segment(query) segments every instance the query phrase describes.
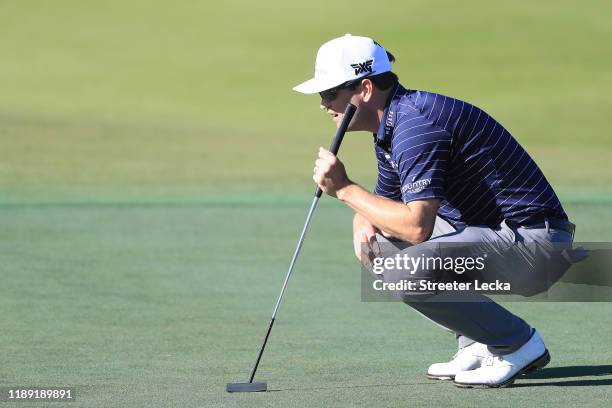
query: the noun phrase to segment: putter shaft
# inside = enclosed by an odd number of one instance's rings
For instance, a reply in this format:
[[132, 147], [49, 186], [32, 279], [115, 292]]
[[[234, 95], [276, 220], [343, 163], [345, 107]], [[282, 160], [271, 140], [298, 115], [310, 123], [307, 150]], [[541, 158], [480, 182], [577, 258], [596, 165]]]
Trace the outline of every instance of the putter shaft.
[[301, 250], [305, 236], [309, 226], [315, 209], [320, 198], [315, 194], [304, 225], [295, 250], [287, 273], [279, 296], [275, 305], [269, 325], [261, 348], [259, 352], [254, 366], [249, 379], [249, 382], [253, 382], [254, 377], [270, 334], [274, 321], [290, 277], [292, 273], [298, 256]]
[[[292, 273], [298, 256], [301, 250], [305, 236], [311, 221], [315, 209], [317, 205], [318, 201], [322, 194], [321, 188], [317, 186], [313, 200], [307, 215], [306, 220], [301, 233], [280, 293], [274, 308], [262, 346], [259, 351], [257, 358], [249, 379], [249, 383], [253, 383], [254, 378], [274, 323], [276, 315], [280, 305], [290, 277]], [[342, 120], [337, 130], [334, 138], [330, 147], [330, 151], [335, 155], [337, 154], [345, 133], [357, 107], [348, 102]]]

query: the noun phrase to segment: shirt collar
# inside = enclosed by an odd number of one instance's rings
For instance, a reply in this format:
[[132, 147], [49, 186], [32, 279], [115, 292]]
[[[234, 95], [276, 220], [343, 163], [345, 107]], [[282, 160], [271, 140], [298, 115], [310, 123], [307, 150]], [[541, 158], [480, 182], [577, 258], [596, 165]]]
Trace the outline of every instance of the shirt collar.
[[405, 92], [405, 88], [400, 84], [398, 83], [389, 94], [378, 131], [374, 135], [375, 142], [389, 142], [393, 133], [397, 111], [397, 104]]

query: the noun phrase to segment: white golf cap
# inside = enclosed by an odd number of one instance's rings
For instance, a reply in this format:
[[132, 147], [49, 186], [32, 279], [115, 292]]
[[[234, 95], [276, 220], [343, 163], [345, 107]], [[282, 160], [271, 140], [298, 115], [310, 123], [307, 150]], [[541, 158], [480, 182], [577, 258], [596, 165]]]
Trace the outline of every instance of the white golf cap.
[[341, 37], [331, 40], [320, 47], [316, 58], [314, 78], [295, 86], [293, 90], [306, 94], [311, 94], [324, 91], [340, 85], [348, 81], [371, 75], [380, 74], [391, 70], [391, 65], [385, 49], [371, 38], [347, 34]]

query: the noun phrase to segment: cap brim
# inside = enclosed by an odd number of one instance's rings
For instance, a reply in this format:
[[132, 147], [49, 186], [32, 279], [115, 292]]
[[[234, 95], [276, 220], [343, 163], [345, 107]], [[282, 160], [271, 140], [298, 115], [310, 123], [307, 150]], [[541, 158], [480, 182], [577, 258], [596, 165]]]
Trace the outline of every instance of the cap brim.
[[338, 83], [338, 81], [325, 81], [315, 78], [313, 78], [294, 87], [293, 90], [305, 94], [313, 94], [327, 90], [332, 88], [341, 84], [342, 82]]

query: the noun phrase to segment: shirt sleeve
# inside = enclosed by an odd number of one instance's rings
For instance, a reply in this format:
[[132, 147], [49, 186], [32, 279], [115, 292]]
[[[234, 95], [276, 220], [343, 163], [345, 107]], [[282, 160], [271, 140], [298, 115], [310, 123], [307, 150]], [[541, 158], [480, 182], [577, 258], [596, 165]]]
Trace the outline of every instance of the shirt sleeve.
[[444, 184], [447, 167], [450, 155], [451, 134], [420, 115], [397, 124], [392, 141], [392, 156], [395, 163], [397, 163], [399, 180], [401, 185], [401, 198], [406, 203], [410, 201], [437, 198], [444, 199]]
[[385, 153], [381, 148], [377, 147], [376, 149], [376, 153], [378, 165], [378, 173], [376, 185], [374, 189], [374, 194], [396, 200], [401, 200], [401, 195], [400, 190], [401, 184], [397, 172], [387, 161], [385, 157]]

